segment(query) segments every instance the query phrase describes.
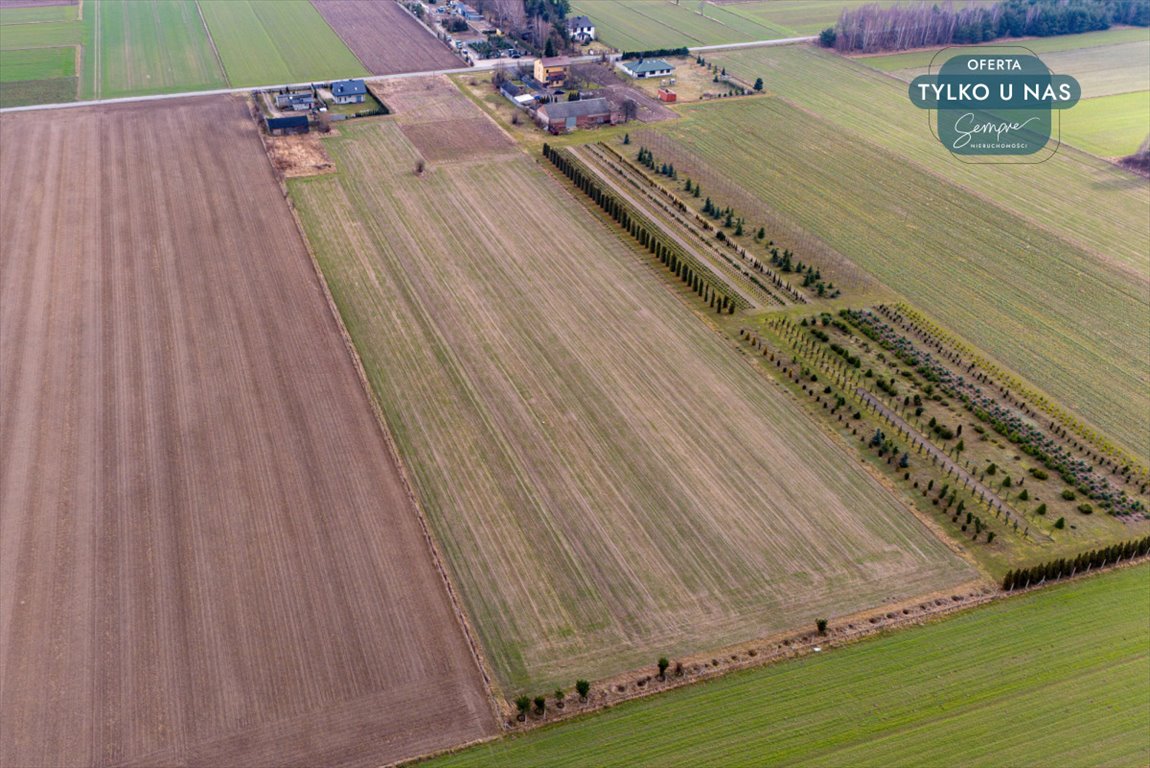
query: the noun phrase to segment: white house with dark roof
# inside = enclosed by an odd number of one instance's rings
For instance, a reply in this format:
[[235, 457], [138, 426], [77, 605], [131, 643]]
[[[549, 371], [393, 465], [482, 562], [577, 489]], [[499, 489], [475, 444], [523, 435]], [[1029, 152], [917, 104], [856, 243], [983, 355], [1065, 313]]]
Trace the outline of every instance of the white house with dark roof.
[[596, 32], [595, 27], [591, 21], [587, 16], [577, 16], [566, 20], [566, 29], [570, 40], [576, 40], [584, 43], [592, 41], [596, 38]]

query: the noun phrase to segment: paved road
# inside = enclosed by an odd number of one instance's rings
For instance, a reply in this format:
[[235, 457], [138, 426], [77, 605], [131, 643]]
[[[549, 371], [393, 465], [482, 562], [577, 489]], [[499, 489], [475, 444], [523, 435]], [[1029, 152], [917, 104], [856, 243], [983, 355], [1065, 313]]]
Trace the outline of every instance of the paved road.
[[[240, 93], [261, 90], [308, 86], [315, 82], [324, 82], [318, 78], [311, 81], [300, 83], [284, 83], [189, 92], [133, 96], [116, 98], [21, 106], [0, 109], [0, 113], [73, 108], [102, 105], [154, 101]], [[465, 67], [369, 77], [370, 80], [381, 80], [420, 77], [445, 74], [456, 74], [488, 70], [507, 63], [532, 64], [536, 59], [526, 57], [513, 62], [503, 59], [481, 60], [471, 67]], [[701, 52], [718, 50], [798, 44], [813, 41], [815, 37], [797, 37], [792, 38], [696, 47], [688, 49], [693, 52]], [[572, 58], [576, 63], [598, 61], [599, 54]], [[344, 79], [341, 75], [329, 79]]]
[[982, 495], [989, 503], [1018, 524], [1020, 530], [1025, 531], [1031, 537], [1041, 541], [1047, 541], [1051, 539], [1040, 531], [1029, 532], [1029, 526], [1026, 520], [1014, 513], [992, 489], [980, 482], [968, 471], [934, 445], [904, 419], [865, 389], [857, 388], [856, 393], [879, 412], [893, 424], [903, 429], [916, 442], [924, 446], [926, 453], [938, 459], [945, 469], [952, 471], [974, 491]]

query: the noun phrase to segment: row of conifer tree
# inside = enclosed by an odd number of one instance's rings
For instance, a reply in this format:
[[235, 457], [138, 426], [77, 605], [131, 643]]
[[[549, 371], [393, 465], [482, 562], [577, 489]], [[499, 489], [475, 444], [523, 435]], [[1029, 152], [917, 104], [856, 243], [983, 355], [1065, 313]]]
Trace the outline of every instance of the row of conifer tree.
[[1062, 558], [1030, 567], [1008, 571], [1003, 580], [1002, 588], [1007, 591], [1071, 576], [1092, 569], [1105, 567], [1126, 560], [1150, 554], [1150, 535], [1141, 539], [1133, 540], [1089, 551], [1074, 558]]
[[686, 258], [680, 249], [667, 242], [661, 232], [635, 213], [628, 205], [598, 183], [595, 178], [565, 153], [544, 143], [543, 154], [550, 161], [637, 241], [653, 255], [670, 271], [686, 284], [718, 313], [733, 314], [736, 307], [735, 300], [720, 287], [715, 285], [711, 276], [705, 273], [693, 260]]

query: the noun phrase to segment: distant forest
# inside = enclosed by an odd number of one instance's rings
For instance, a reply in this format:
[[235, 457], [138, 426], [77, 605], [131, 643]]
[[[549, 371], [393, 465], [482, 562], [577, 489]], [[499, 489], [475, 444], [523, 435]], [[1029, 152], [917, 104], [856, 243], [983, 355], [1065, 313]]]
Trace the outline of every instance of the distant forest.
[[1115, 24], [1150, 26], [1150, 0], [1001, 0], [1000, 2], [957, 5], [951, 2], [894, 5], [884, 10], [878, 3], [844, 10], [836, 26], [825, 30], [820, 36], [822, 44], [842, 52], [873, 52], [953, 44], [974, 44], [1002, 38], [1030, 36], [1041, 37], [1104, 30]]

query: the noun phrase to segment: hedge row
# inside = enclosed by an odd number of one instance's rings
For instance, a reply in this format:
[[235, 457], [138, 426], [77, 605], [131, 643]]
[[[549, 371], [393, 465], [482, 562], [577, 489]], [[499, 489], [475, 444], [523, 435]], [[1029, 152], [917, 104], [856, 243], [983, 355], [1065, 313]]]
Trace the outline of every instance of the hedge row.
[[1002, 589], [1006, 591], [1067, 577], [1096, 568], [1101, 568], [1126, 560], [1150, 554], [1150, 536], [1090, 551], [1071, 559], [1064, 558], [1026, 568], [1008, 571], [1003, 580]]

